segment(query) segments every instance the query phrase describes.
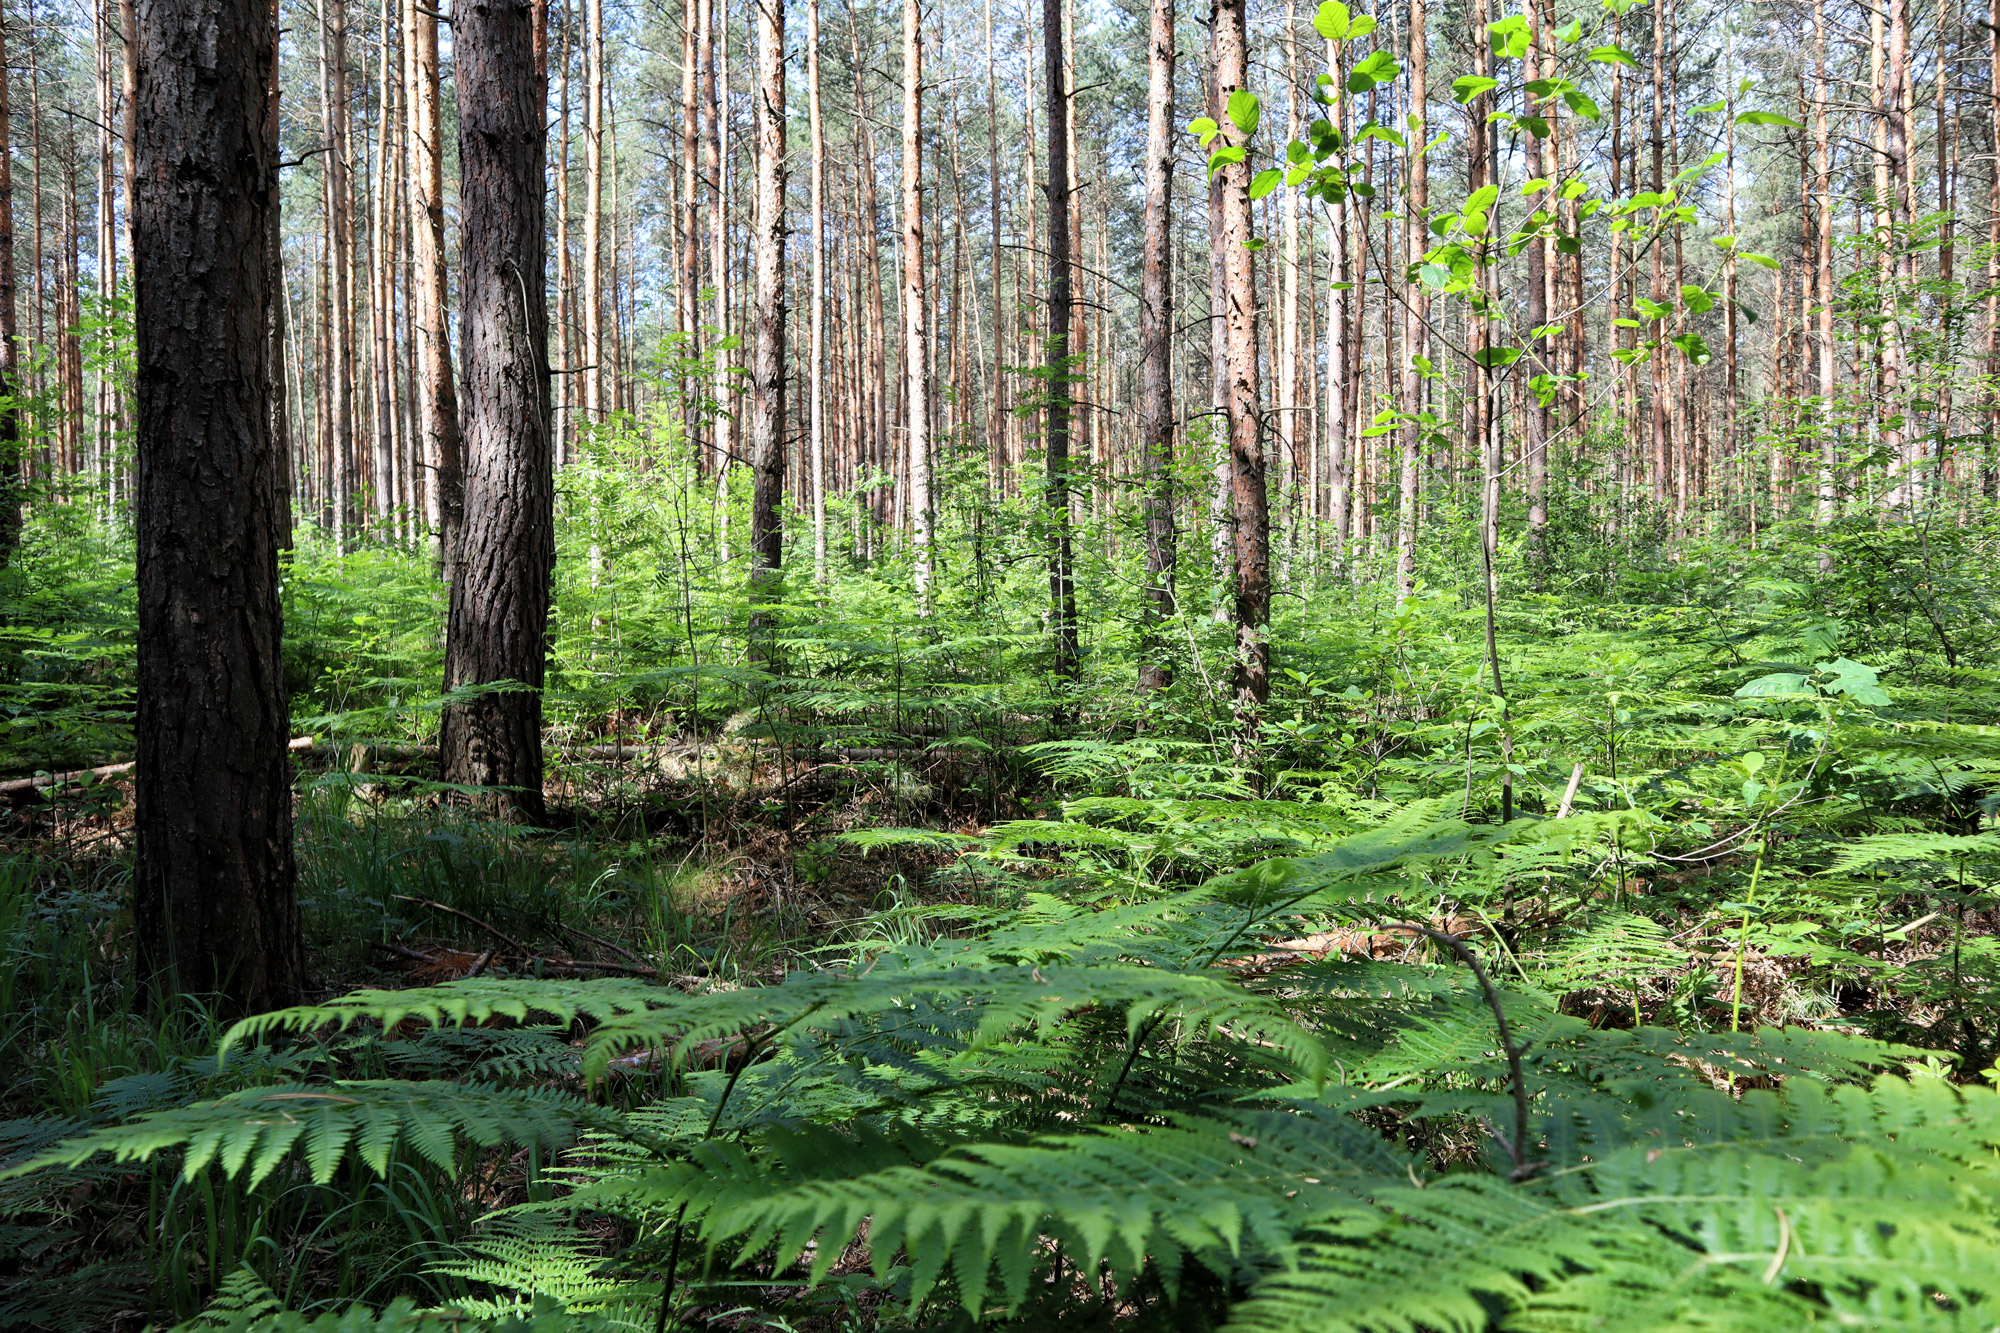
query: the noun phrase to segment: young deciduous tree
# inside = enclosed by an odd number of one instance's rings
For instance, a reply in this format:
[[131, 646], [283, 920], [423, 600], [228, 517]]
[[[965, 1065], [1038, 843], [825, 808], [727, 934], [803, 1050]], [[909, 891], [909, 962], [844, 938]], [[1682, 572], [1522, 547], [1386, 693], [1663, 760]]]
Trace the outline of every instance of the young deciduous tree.
[[139, 9], [135, 208], [139, 486], [137, 499], [138, 663], [135, 909], [140, 973], [163, 990], [216, 996], [225, 1012], [253, 1013], [293, 1002], [302, 984], [304, 964], [294, 884], [287, 700], [280, 648], [278, 463], [271, 434], [269, 305], [275, 299], [269, 218], [279, 156], [266, 101], [277, 29], [269, 0], [154, 0]]
[[447, 691], [490, 686], [446, 708], [439, 740], [445, 780], [491, 788], [490, 804], [506, 815], [538, 822], [543, 816], [541, 718], [554, 552], [552, 447], [548, 390], [544, 175], [545, 167], [544, 82], [535, 51], [535, 7], [530, 0], [463, 0], [454, 10], [454, 48], [460, 109], [461, 209], [461, 337], [464, 365], [465, 518], [457, 576], [451, 585], [445, 668]]

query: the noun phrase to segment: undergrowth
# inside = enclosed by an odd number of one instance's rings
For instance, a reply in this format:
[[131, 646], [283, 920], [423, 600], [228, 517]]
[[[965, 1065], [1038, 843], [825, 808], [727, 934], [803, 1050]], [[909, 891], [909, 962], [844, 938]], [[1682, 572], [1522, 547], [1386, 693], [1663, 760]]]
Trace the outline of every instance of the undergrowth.
[[[1093, 550], [1086, 679], [1050, 681], [1028, 555], [1002, 539], [946, 561], [935, 617], [916, 617], [895, 561], [840, 561], [829, 587], [792, 586], [774, 613], [776, 651], [750, 664], [741, 599], [700, 525], [665, 481], [565, 515], [565, 561], [550, 698], [552, 827], [500, 827], [463, 812], [433, 775], [437, 596], [424, 560], [382, 548], [338, 558], [305, 535], [286, 592], [300, 763], [299, 880], [318, 999], [226, 1029], [197, 1005], [151, 1010], [129, 987], [129, 815], [120, 781], [58, 783], [13, 816], [0, 878], [0, 1325], [33, 1328], [940, 1328], [1301, 1329], [1992, 1328], [2000, 1295], [2000, 1103], [1991, 1085], [2000, 1047], [1992, 530], [1769, 532], [1761, 553], [1719, 547], [1509, 575], [1494, 682], [1478, 605], [1445, 579], [1398, 610], [1379, 585], [1297, 560], [1306, 595], [1281, 611], [1264, 741], [1246, 763], [1222, 721], [1229, 631], [1185, 585], [1172, 689], [1146, 697], [1131, 686], [1130, 543]], [[4, 744], [15, 772], [118, 759], [129, 744], [130, 606], [115, 535], [40, 514], [5, 585]]]

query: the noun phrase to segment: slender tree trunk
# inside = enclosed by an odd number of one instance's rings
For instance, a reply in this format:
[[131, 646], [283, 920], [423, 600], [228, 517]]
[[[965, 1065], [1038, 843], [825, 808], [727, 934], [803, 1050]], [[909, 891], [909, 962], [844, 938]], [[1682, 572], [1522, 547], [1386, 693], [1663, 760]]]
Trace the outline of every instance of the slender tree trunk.
[[591, 426], [602, 422], [605, 413], [604, 390], [603, 239], [604, 130], [604, 10], [602, 0], [585, 0], [585, 103], [584, 107], [585, 187], [583, 254], [581, 279], [583, 363], [581, 373], [584, 420]]
[[920, 0], [904, 0], [901, 198], [905, 398], [907, 463], [909, 486], [908, 506], [913, 548], [913, 583], [919, 614], [929, 614], [933, 571], [930, 445], [930, 395], [927, 342], [930, 302], [925, 278], [922, 179], [922, 93], [923, 58]]
[[1175, 441], [1170, 358], [1173, 328], [1171, 239], [1172, 235], [1173, 83], [1175, 68], [1175, 0], [1151, 0], [1148, 45], [1149, 84], [1142, 286], [1140, 308], [1141, 395], [1139, 409], [1147, 536], [1139, 682], [1142, 689], [1162, 689], [1171, 682], [1171, 668], [1161, 636], [1163, 624], [1175, 614], [1174, 582], [1177, 541], [1174, 518], [1173, 458]]
[[535, 8], [526, 0], [461, 0], [454, 8], [454, 51], [460, 104], [462, 341], [465, 365], [465, 519], [459, 576], [451, 586], [445, 669], [446, 691], [501, 685], [446, 708], [439, 740], [445, 781], [493, 788], [489, 804], [510, 816], [538, 822], [544, 817], [541, 722], [554, 542], [545, 288], [545, 77], [536, 66]]
[[392, 532], [393, 516], [401, 500], [395, 457], [395, 424], [393, 410], [394, 345], [391, 318], [394, 306], [393, 227], [389, 224], [395, 177], [393, 69], [396, 17], [393, 0], [380, 0], [379, 19], [376, 174], [371, 191], [369, 227], [370, 275], [371, 393], [373, 409], [373, 514], [385, 534]]
[[0, 4], [0, 570], [6, 569], [19, 545], [22, 528], [22, 483], [24, 467], [18, 398], [23, 389], [20, 383], [12, 167], [11, 68], [7, 60], [5, 7]]
[[988, 469], [992, 498], [999, 499], [1013, 483], [1004, 398], [1004, 367], [1007, 353], [1004, 325], [1002, 245], [1003, 241], [1001, 180], [998, 151], [999, 135], [995, 49], [992, 24], [993, 0], [983, 0], [986, 47], [986, 98], [989, 189], [992, 350], [991, 380], [986, 399]]
[[334, 473], [334, 530], [338, 547], [345, 551], [349, 535], [358, 526], [360, 491], [354, 433], [354, 347], [355, 327], [352, 283], [354, 244], [351, 140], [347, 100], [346, 0], [319, 0], [321, 11], [320, 51], [323, 121], [326, 139], [323, 161], [329, 271], [328, 319], [329, 381], [322, 390], [327, 394]]
[[[1269, 524], [1259, 391], [1257, 282], [1253, 250], [1253, 212], [1249, 194], [1251, 173], [1248, 163], [1239, 160], [1220, 169], [1225, 287], [1225, 323], [1228, 384], [1227, 423], [1230, 449], [1232, 505], [1235, 525], [1235, 602], [1236, 650], [1232, 684], [1234, 708], [1242, 735], [1241, 754], [1247, 762], [1261, 733], [1261, 713], [1269, 695]], [[1225, 111], [1223, 136], [1230, 145], [1247, 144], [1248, 139], [1225, 114], [1230, 94], [1247, 90], [1249, 57], [1244, 0], [1218, 0], [1215, 50], [1217, 86]]]
[[[1425, 247], [1428, 177], [1428, 156], [1420, 151], [1427, 140], [1427, 14], [1425, 0], [1410, 0], [1408, 49], [1410, 114], [1416, 122], [1408, 131], [1410, 150], [1405, 157], [1408, 180], [1408, 205], [1404, 211], [1404, 256], [1406, 264], [1417, 262]], [[1412, 419], [1400, 429], [1399, 526], [1396, 588], [1399, 608], [1411, 595], [1415, 585], [1421, 452], [1426, 430]], [[1423, 283], [1410, 284], [1404, 314], [1404, 366], [1402, 372], [1403, 411], [1413, 417], [1423, 410], [1425, 381], [1417, 362], [1428, 352], [1429, 295]]]
[[1062, 0], [1043, 0], [1043, 32], [1048, 111], [1048, 309], [1044, 427], [1052, 646], [1052, 676], [1065, 697], [1058, 707], [1059, 717], [1068, 718], [1071, 710], [1066, 691], [1078, 680], [1080, 651], [1072, 563], [1070, 492], [1071, 405], [1070, 364], [1073, 317], [1069, 191], [1070, 172], [1069, 96], [1067, 87]]
[[164, 991], [217, 996], [223, 1014], [251, 1014], [296, 1001], [304, 982], [304, 957], [295, 895], [287, 703], [281, 651], [278, 468], [270, 432], [271, 205], [279, 158], [266, 103], [276, 30], [269, 0], [148, 0], [138, 23], [139, 87], [135, 239], [139, 478], [137, 549], [139, 625], [134, 902], [139, 974]]
[[1988, 127], [1992, 162], [1988, 174], [1988, 231], [1987, 235], [1985, 368], [1988, 377], [1986, 443], [1981, 467], [1980, 488], [1982, 496], [1993, 499], [2000, 484], [2000, 392], [2000, 0], [1989, 0], [1988, 19], [1989, 50]]
[[1907, 428], [1903, 398], [1906, 350], [1901, 330], [1902, 294], [1914, 276], [1908, 228], [1915, 219], [1907, 107], [1910, 97], [1908, 0], [1883, 0], [1889, 13], [1883, 103], [1885, 164], [1889, 180], [1889, 224], [1883, 238], [1888, 247], [1881, 311], [1883, 318], [1882, 444], [1890, 460], [1892, 486], [1889, 497], [1890, 508], [1914, 511], [1921, 497], [1922, 484], [1916, 472], [1922, 449]]
[[426, 465], [431, 468], [438, 513], [438, 564], [446, 581], [457, 582], [464, 511], [464, 463], [447, 308], [448, 279], [444, 224], [443, 156], [439, 108], [439, 50], [437, 17], [425, 0], [404, 0], [407, 93], [411, 120], [412, 235], [416, 274], [416, 321], [419, 339], [420, 408]]
[[[1538, 587], [1544, 559], [1548, 520], [1547, 499], [1548, 473], [1547, 447], [1550, 425], [1549, 396], [1535, 390], [1530, 382], [1523, 382], [1525, 429], [1522, 447], [1526, 455], [1527, 527], [1528, 562]], [[1547, 289], [1551, 274], [1549, 238], [1539, 234], [1527, 244], [1527, 313], [1532, 372], [1541, 376], [1554, 376], [1553, 342], [1540, 331], [1549, 324], [1551, 312]], [[1532, 85], [1543, 77], [1542, 64], [1548, 35], [1540, 23], [1535, 5], [1530, 2], [1524, 9], [1531, 26], [1524, 73]], [[1529, 178], [1546, 179], [1554, 175], [1550, 140], [1529, 131], [1523, 135]], [[1524, 103], [1524, 109], [1552, 118], [1560, 101], [1551, 95], [1539, 105]], [[1541, 212], [1553, 212], [1557, 191], [1551, 187], [1530, 204]]]
[[[1833, 422], [1837, 389], [1835, 359], [1834, 312], [1836, 292], [1833, 269], [1833, 201], [1828, 105], [1829, 95], [1824, 0], [1814, 0], [1815, 67], [1814, 154], [1817, 199], [1814, 268], [1818, 276], [1818, 353], [1819, 437], [1818, 518], [1823, 526], [1831, 523], [1838, 515], [1837, 442]], [[1823, 567], [1831, 568], [1830, 553], [1822, 558]]]
[[825, 426], [825, 209], [824, 176], [825, 141], [820, 88], [819, 0], [807, 0], [807, 34], [808, 106], [811, 160], [810, 177], [810, 283], [808, 339], [810, 484], [814, 532], [814, 580], [822, 586], [828, 581], [826, 519], [827, 472]]
[[755, 0], [759, 84], [756, 97], [756, 241], [754, 285], [755, 319], [751, 397], [751, 429], [753, 493], [749, 535], [754, 628], [769, 619], [761, 607], [780, 593], [783, 546], [781, 520], [784, 474], [784, 397], [786, 362], [786, 318], [784, 269], [786, 157], [785, 0]]

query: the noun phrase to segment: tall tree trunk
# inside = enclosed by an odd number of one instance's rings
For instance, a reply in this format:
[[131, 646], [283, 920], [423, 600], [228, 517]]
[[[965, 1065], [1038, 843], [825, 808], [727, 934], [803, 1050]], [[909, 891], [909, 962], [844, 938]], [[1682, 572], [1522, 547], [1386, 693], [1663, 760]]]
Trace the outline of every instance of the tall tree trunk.
[[815, 581], [823, 586], [827, 581], [826, 491], [827, 481], [825, 404], [825, 213], [824, 172], [825, 144], [820, 87], [819, 0], [807, 0], [807, 50], [810, 151], [809, 352], [808, 363], [810, 482], [813, 520]]
[[393, 250], [394, 230], [389, 221], [395, 179], [393, 75], [395, 11], [391, 0], [380, 0], [379, 19], [376, 177], [372, 183], [369, 225], [370, 276], [371, 392], [373, 410], [373, 513], [386, 534], [401, 498], [395, 461], [395, 422], [393, 412], [394, 353], [392, 317], [395, 296]]
[[[706, 0], [682, 0], [681, 150], [682, 154], [681, 242], [676, 310], [677, 327], [684, 340], [679, 352], [682, 358], [697, 357], [700, 322], [700, 222], [698, 161], [702, 139], [699, 131], [702, 106], [699, 77], [702, 36], [706, 31]], [[683, 373], [679, 385], [683, 398], [682, 418], [690, 457], [698, 470], [707, 467], [708, 458], [702, 437], [705, 416], [700, 407], [700, 387], [693, 376]]]
[[1882, 238], [1888, 247], [1881, 313], [1883, 317], [1882, 442], [1890, 461], [1892, 484], [1889, 507], [1914, 510], [1921, 498], [1922, 483], [1917, 473], [1922, 447], [1907, 428], [1903, 398], [1906, 346], [1901, 330], [1902, 296], [1914, 276], [1913, 260], [1907, 250], [1913, 239], [1908, 230], [1914, 219], [1914, 196], [1907, 108], [1910, 96], [1908, 0], [1885, 0], [1889, 23], [1884, 84], [1884, 159], [1890, 184], [1889, 223]]
[[[1269, 694], [1269, 524], [1259, 394], [1257, 285], [1253, 249], [1253, 212], [1249, 194], [1251, 174], [1248, 162], [1238, 161], [1221, 167], [1221, 204], [1228, 395], [1226, 418], [1230, 452], [1235, 567], [1234, 596], [1236, 647], [1232, 682], [1234, 710], [1243, 736], [1241, 755], [1247, 759], [1261, 732], [1261, 713]], [[1230, 95], [1247, 90], [1249, 60], [1245, 0], [1218, 0], [1215, 51], [1217, 89], [1225, 111], [1223, 137], [1230, 145], [1247, 145], [1248, 139], [1226, 114]]]
[[1148, 45], [1149, 80], [1142, 287], [1140, 309], [1141, 394], [1139, 408], [1147, 535], [1139, 683], [1142, 689], [1162, 689], [1171, 682], [1171, 668], [1160, 631], [1175, 612], [1174, 580], [1177, 543], [1173, 507], [1174, 420], [1170, 361], [1173, 327], [1171, 238], [1172, 234], [1173, 83], [1175, 68], [1175, 0], [1151, 0]]
[[446, 708], [439, 740], [445, 781], [493, 788], [488, 804], [510, 816], [538, 822], [544, 817], [541, 722], [554, 542], [545, 288], [545, 81], [536, 63], [535, 10], [528, 0], [461, 0], [454, 10], [454, 47], [460, 108], [461, 214], [461, 337], [464, 357], [465, 515], [459, 575], [451, 586], [444, 683], [447, 691], [499, 685]]
[[[1664, 505], [1672, 496], [1673, 423], [1668, 390], [1668, 355], [1662, 346], [1650, 356], [1652, 470], [1654, 497]], [[1669, 0], [1661, 0], [1654, 6], [1651, 61], [1652, 78], [1650, 112], [1651, 190], [1657, 194], [1665, 190], [1665, 132], [1664, 128], [1665, 78], [1671, 55], [1666, 38], [1666, 19]], [[1666, 289], [1664, 238], [1661, 229], [1655, 227], [1649, 241], [1650, 299], [1659, 306], [1673, 306], [1678, 298], [1670, 299]], [[1654, 335], [1664, 343], [1669, 327], [1665, 318], [1655, 321]]]
[[357, 525], [360, 490], [354, 434], [354, 345], [355, 327], [352, 284], [354, 241], [346, 55], [346, 0], [319, 0], [322, 121], [326, 138], [323, 164], [329, 271], [328, 319], [329, 381], [321, 390], [327, 394], [334, 480], [334, 530], [338, 547], [345, 550], [348, 536]]
[[277, 465], [270, 430], [271, 185], [280, 163], [266, 104], [276, 30], [269, 0], [148, 0], [138, 23], [139, 86], [135, 239], [139, 478], [137, 541], [139, 629], [134, 904], [139, 974], [164, 991], [216, 996], [224, 1014], [256, 1013], [296, 1001], [305, 979], [295, 887], [287, 703], [280, 640]]
[[[1409, 113], [1416, 123], [1410, 127], [1406, 157], [1408, 205], [1404, 210], [1404, 263], [1416, 263], [1425, 248], [1429, 156], [1421, 151], [1427, 140], [1427, 14], [1425, 0], [1409, 0], [1408, 74]], [[1421, 451], [1426, 432], [1415, 420], [1407, 420], [1400, 431], [1399, 524], [1396, 586], [1398, 607], [1411, 596], [1415, 584]], [[1428, 351], [1429, 294], [1423, 283], [1410, 284], [1403, 320], [1404, 362], [1402, 373], [1402, 410], [1412, 418], [1423, 410], [1425, 380], [1417, 363]]]
[[755, 321], [751, 395], [751, 429], [753, 493], [749, 536], [754, 627], [768, 619], [761, 605], [779, 595], [783, 550], [781, 518], [784, 475], [784, 397], [786, 362], [786, 319], [784, 270], [786, 154], [785, 0], [755, 0], [759, 81], [756, 97]]
[[584, 0], [585, 18], [585, 188], [583, 254], [581, 279], [583, 363], [581, 371], [584, 421], [597, 425], [605, 415], [604, 322], [602, 295], [604, 282], [602, 251], [604, 160], [604, 0]]
[[913, 583], [919, 614], [929, 614], [933, 573], [930, 446], [930, 402], [927, 347], [929, 296], [925, 279], [922, 183], [922, 89], [923, 62], [920, 0], [904, 0], [901, 197], [905, 399], [910, 521], [913, 551]]
[[1066, 692], [1078, 679], [1080, 651], [1072, 564], [1070, 490], [1071, 403], [1070, 394], [1070, 335], [1073, 322], [1069, 190], [1070, 171], [1068, 118], [1071, 104], [1067, 88], [1062, 0], [1042, 0], [1044, 59], [1048, 109], [1048, 310], [1044, 428], [1052, 645], [1052, 675], [1065, 696], [1057, 711], [1065, 719], [1071, 714]]
[[[1830, 524], [1838, 514], [1837, 441], [1832, 421], [1836, 391], [1834, 312], [1836, 293], [1833, 269], [1833, 214], [1832, 175], [1828, 109], [1829, 90], [1826, 51], [1827, 30], [1823, 0], [1814, 0], [1815, 69], [1814, 150], [1817, 202], [1813, 266], [1818, 276], [1818, 354], [1819, 436], [1818, 519], [1822, 525]], [[1830, 568], [1830, 555], [1822, 563]]]
[[1981, 468], [1980, 494], [1993, 499], [2000, 486], [2000, 416], [2000, 0], [1989, 0], [1988, 19], [1989, 44], [1988, 91], [1989, 144], [1993, 163], [1989, 168], [1987, 249], [1985, 367], [1988, 378], [1986, 441]]
[[[271, 446], [277, 466], [275, 527], [278, 546], [285, 551], [294, 547], [293, 493], [296, 482], [286, 374], [288, 329], [282, 225], [282, 175], [275, 170], [268, 176], [267, 229], [267, 255], [272, 296], [268, 304]], [[280, 145], [279, 43], [273, 41], [270, 48], [271, 65], [266, 79], [266, 134], [269, 144]], [[128, 219], [136, 217], [136, 121], [137, 95], [128, 102]], [[127, 4], [127, 77], [136, 88], [137, 35], [135, 11]], [[280, 30], [279, 0], [268, 0], [273, 32]], [[11, 263], [11, 246], [0, 246], [0, 264]], [[9, 349], [5, 356], [13, 356], [12, 328], [3, 333]], [[5, 181], [0, 179], [0, 199], [8, 194]], [[5, 68], [4, 53], [0, 53], [0, 70]]]
[[[1526, 457], [1527, 529], [1528, 562], [1539, 587], [1544, 559], [1547, 530], [1548, 445], [1551, 423], [1549, 394], [1535, 390], [1531, 382], [1522, 382], [1526, 428], [1522, 445]], [[1527, 314], [1532, 375], [1555, 376], [1554, 341], [1542, 332], [1552, 318], [1548, 290], [1552, 275], [1550, 240], [1540, 227], [1527, 247]], [[1531, 2], [1523, 9], [1530, 23], [1530, 41], [1523, 72], [1531, 86], [1544, 77], [1543, 66], [1549, 34], [1541, 22], [1537, 7]], [[1529, 178], [1550, 180], [1558, 174], [1553, 163], [1554, 146], [1550, 138], [1529, 131], [1523, 135]], [[1524, 109], [1553, 121], [1560, 100], [1552, 96], [1524, 104]], [[1558, 191], [1550, 186], [1530, 206], [1553, 216]]]
[[5, 570], [18, 547], [22, 529], [22, 480], [24, 472], [18, 396], [22, 394], [19, 372], [12, 175], [11, 68], [7, 62], [5, 6], [0, 6], [0, 570]]
[[992, 499], [999, 499], [1013, 482], [1004, 399], [1004, 367], [1007, 353], [1004, 324], [1002, 248], [1003, 244], [1001, 180], [998, 151], [999, 133], [994, 39], [992, 26], [993, 0], [984, 0], [984, 21], [986, 45], [986, 94], [989, 191], [992, 349], [991, 377], [986, 399], [988, 469]]
[[438, 515], [438, 564], [446, 581], [457, 582], [464, 513], [464, 461], [447, 308], [448, 279], [444, 224], [443, 158], [439, 104], [438, 16], [424, 0], [404, 0], [405, 71], [410, 118], [412, 233], [416, 275], [416, 322], [419, 340], [420, 416], [424, 441], [423, 455], [432, 476]]

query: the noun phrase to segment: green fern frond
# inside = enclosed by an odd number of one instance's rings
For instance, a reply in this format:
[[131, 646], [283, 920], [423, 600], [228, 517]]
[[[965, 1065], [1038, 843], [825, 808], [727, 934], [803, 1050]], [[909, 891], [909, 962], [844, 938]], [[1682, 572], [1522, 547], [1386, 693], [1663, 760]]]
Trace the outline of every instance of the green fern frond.
[[1943, 863], [1960, 863], [1977, 860], [2000, 860], [2000, 833], [1957, 835], [1917, 833], [1893, 833], [1860, 838], [1843, 844], [1836, 853], [1828, 873], [1851, 874], [1892, 862]]
[[455, 1168], [455, 1144], [461, 1140], [488, 1147], [505, 1143], [557, 1148], [574, 1141], [579, 1125], [633, 1132], [616, 1113], [565, 1093], [448, 1082], [406, 1082], [390, 1080], [259, 1088], [144, 1116], [121, 1125], [99, 1127], [48, 1148], [0, 1172], [0, 1180], [55, 1167], [77, 1167], [106, 1152], [117, 1162], [146, 1161], [167, 1150], [183, 1150], [182, 1174], [189, 1179], [213, 1162], [231, 1176], [247, 1173], [251, 1186], [264, 1179], [296, 1150], [301, 1153], [315, 1182], [326, 1183], [350, 1150], [379, 1175], [387, 1173], [389, 1156], [400, 1142], [448, 1174]]
[[1086, 1273], [1103, 1267], [1123, 1285], [1152, 1265], [1194, 1260], [1223, 1275], [1246, 1253], [1272, 1254], [1286, 1247], [1305, 1218], [1340, 1205], [1348, 1188], [1372, 1188], [1396, 1179], [1377, 1141], [1306, 1117], [1273, 1115], [1176, 1119], [1171, 1125], [1049, 1136], [1026, 1144], [970, 1143], [938, 1156], [938, 1143], [907, 1130], [807, 1131], [766, 1138], [762, 1146], [730, 1143], [705, 1145], [689, 1163], [604, 1180], [571, 1202], [609, 1211], [663, 1218], [684, 1206], [711, 1250], [729, 1244], [747, 1256], [770, 1250], [780, 1270], [812, 1251], [808, 1281], [819, 1282], [865, 1224], [878, 1276], [900, 1251], [910, 1257], [912, 1299], [921, 1299], [949, 1274], [967, 1311], [979, 1311], [994, 1286], [1009, 1308], [1019, 1304], [1055, 1245]]

